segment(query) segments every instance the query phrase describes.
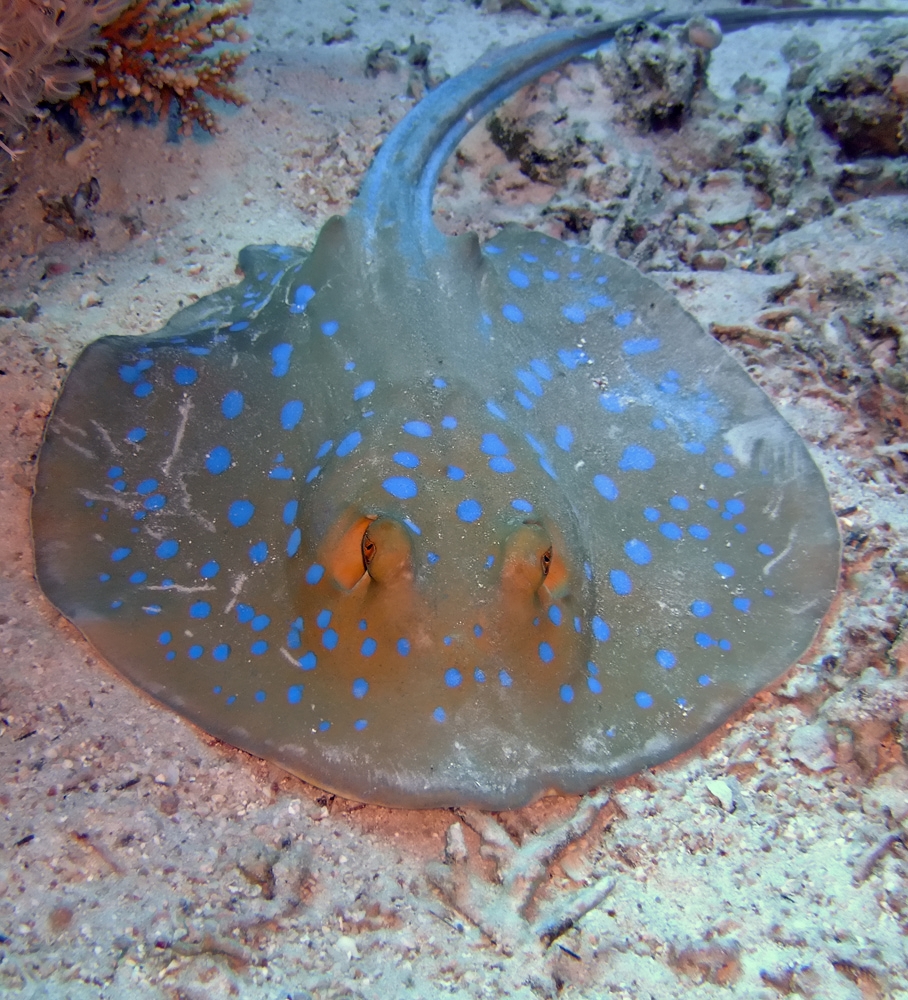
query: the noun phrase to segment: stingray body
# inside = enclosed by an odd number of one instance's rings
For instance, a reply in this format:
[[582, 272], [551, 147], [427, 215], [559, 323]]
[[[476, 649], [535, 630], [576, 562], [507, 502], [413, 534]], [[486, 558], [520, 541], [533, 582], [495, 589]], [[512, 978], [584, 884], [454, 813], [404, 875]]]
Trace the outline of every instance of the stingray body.
[[527, 79], [614, 34], [614, 27], [559, 33], [494, 55], [434, 91], [386, 141], [349, 216], [328, 221], [311, 253], [284, 247], [247, 248], [239, 257], [245, 280], [186, 309], [155, 336], [102, 338], [75, 363], [48, 427], [32, 511], [39, 580], [47, 595], [120, 673], [209, 732], [329, 789], [360, 800], [417, 807], [470, 803], [495, 809], [520, 805], [550, 790], [577, 792], [672, 757], [712, 730], [756, 691], [778, 677], [807, 647], [836, 590], [840, 540], [823, 481], [804, 444], [740, 367], [667, 293], [623, 262], [522, 229], [508, 227], [483, 248], [473, 236], [445, 238], [431, 225], [431, 195], [439, 166], [474, 119]]

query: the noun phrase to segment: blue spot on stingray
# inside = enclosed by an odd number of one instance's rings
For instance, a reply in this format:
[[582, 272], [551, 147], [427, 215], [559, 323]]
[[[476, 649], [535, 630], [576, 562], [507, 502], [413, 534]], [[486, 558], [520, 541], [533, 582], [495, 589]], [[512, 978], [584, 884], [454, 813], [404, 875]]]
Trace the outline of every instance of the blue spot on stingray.
[[411, 477], [396, 476], [387, 478], [383, 481], [382, 485], [386, 492], [399, 499], [410, 499], [416, 496], [418, 492], [418, 488], [416, 483]]
[[159, 644], [164, 645], [169, 644], [172, 640], [172, 632], [166, 631], [160, 634], [158, 638]]
[[147, 578], [147, 574], [142, 571], [138, 571], [130, 575], [129, 582], [133, 584], [140, 584], [144, 582]]
[[645, 565], [652, 561], [652, 555], [650, 550], [647, 545], [638, 539], [632, 539], [625, 543], [624, 550], [629, 559], [638, 565]]
[[327, 440], [322, 443], [316, 453], [315, 458], [320, 459], [322, 458], [330, 452], [333, 446], [333, 440]]
[[323, 633], [321, 639], [322, 643], [326, 649], [331, 650], [335, 649], [338, 643], [339, 637], [336, 630], [328, 628]]
[[524, 273], [515, 269], [511, 269], [508, 273], [508, 277], [512, 284], [523, 289], [528, 287], [530, 283], [529, 277]]
[[396, 646], [398, 653], [402, 656], [407, 656], [410, 651], [410, 642], [406, 638], [402, 638], [397, 641]]
[[330, 624], [332, 617], [332, 611], [328, 609], [322, 609], [316, 617], [316, 623], [319, 628], [324, 629]]
[[147, 381], [142, 381], [135, 386], [133, 390], [134, 395], [139, 398], [145, 398], [153, 392], [153, 384]]
[[291, 557], [297, 553], [301, 542], [301, 532], [299, 528], [295, 528], [291, 533], [287, 543], [286, 550], [287, 555]]
[[701, 454], [705, 453], [705, 445], [699, 442], [688, 442], [684, 444], [684, 449], [693, 454]]
[[615, 315], [614, 324], [620, 328], [629, 326], [633, 322], [634, 316], [633, 312], [627, 311]]
[[322, 322], [320, 328], [324, 336], [331, 337], [338, 332], [339, 326], [337, 321], [332, 320], [328, 321]]
[[589, 304], [596, 308], [606, 308], [613, 304], [612, 300], [607, 296], [599, 294], [591, 295], [588, 300]]
[[287, 695], [287, 700], [289, 704], [294, 705], [299, 704], [301, 701], [304, 689], [304, 685], [293, 685], [288, 688]]
[[115, 479], [123, 475], [123, 471], [122, 467], [116, 466], [110, 468], [107, 472], [107, 477], [110, 478]]
[[249, 557], [254, 564], [261, 564], [267, 559], [268, 551], [268, 547], [266, 541], [260, 541], [249, 548]]
[[199, 574], [202, 579], [209, 579], [214, 577], [219, 573], [220, 567], [218, 563], [212, 560], [204, 564], [200, 569]]
[[730, 464], [722, 462], [719, 462], [713, 465], [713, 471], [718, 475], [724, 478], [729, 478], [735, 475], [735, 468]]
[[305, 308], [315, 295], [315, 291], [311, 286], [303, 284], [294, 289], [293, 300], [289, 307], [290, 314], [299, 314], [305, 311]]
[[248, 500], [243, 499], [232, 502], [228, 509], [228, 519], [234, 527], [241, 527], [247, 524], [252, 517], [255, 511], [255, 507], [253, 503]]
[[131, 549], [126, 547], [121, 547], [114, 550], [111, 554], [111, 561], [118, 562], [128, 557], [131, 553]]
[[221, 643], [212, 649], [212, 657], [219, 662], [224, 662], [229, 658], [231, 651], [231, 647], [225, 643]]
[[746, 506], [744, 502], [737, 498], [733, 498], [726, 501], [725, 508], [731, 515], [738, 515], [742, 513], [746, 510]]
[[560, 276], [559, 272], [549, 269], [543, 270], [543, 276], [545, 280], [550, 281], [554, 281], [559, 280]]
[[702, 648], [709, 648], [715, 644], [715, 640], [706, 633], [699, 632], [694, 635], [695, 643]]
[[650, 507], [646, 507], [643, 511], [644, 518], [650, 522], [655, 522], [660, 519], [661, 515], [657, 508]]
[[129, 431], [125, 439], [133, 444], [140, 443], [147, 435], [145, 428], [137, 427]]
[[486, 675], [479, 667], [475, 668], [473, 673], [474, 679], [477, 683], [485, 683], [486, 679]]
[[174, 371], [174, 380], [181, 385], [191, 385], [196, 381], [198, 374], [197, 370], [188, 366], [177, 365]]
[[511, 501], [511, 507], [523, 513], [529, 513], [533, 511], [533, 505], [524, 499], [520, 498], [516, 498]]
[[672, 507], [677, 510], [688, 510], [690, 505], [686, 497], [676, 495], [671, 498], [669, 502]]
[[607, 412], [614, 413], [622, 413], [625, 409], [625, 405], [617, 396], [612, 393], [604, 393], [600, 395], [600, 403]]
[[459, 519], [467, 523], [472, 523], [478, 520], [482, 513], [482, 508], [477, 500], [470, 498], [462, 501], [457, 505], [456, 512]]
[[143, 504], [144, 508], [150, 511], [154, 511], [162, 509], [166, 503], [166, 497], [161, 494], [154, 494], [154, 495], [146, 499]]
[[639, 708], [648, 709], [652, 707], [654, 703], [652, 696], [648, 693], [644, 691], [640, 691], [634, 695], [634, 699]]
[[734, 567], [727, 563], [723, 562], [715, 562], [713, 567], [717, 574], [724, 579], [732, 577], [735, 575], [735, 571]]
[[304, 412], [304, 406], [301, 400], [290, 400], [283, 405], [280, 418], [282, 428], [285, 430], [292, 430], [299, 424]]
[[375, 382], [370, 380], [362, 383], [355, 388], [353, 392], [353, 399], [356, 401], [367, 397], [375, 390]]
[[439, 706], [434, 709], [432, 714], [434, 720], [440, 723], [446, 721], [446, 714], [444, 708]]
[[633, 470], [646, 471], [654, 467], [655, 463], [655, 457], [649, 450], [642, 446], [638, 445], [629, 445], [625, 449], [619, 462], [618, 466], [621, 471], [629, 471]]
[[416, 454], [406, 451], [400, 451], [393, 454], [392, 459], [396, 464], [406, 468], [417, 468], [420, 464], [420, 459]]
[[707, 675], [703, 674], [698, 677], [698, 684], [701, 686], [707, 686], [712, 683], [711, 678]]
[[190, 617], [197, 619], [203, 619], [208, 617], [211, 612], [211, 605], [207, 602], [203, 601], [199, 601], [191, 604], [189, 611]]
[[574, 304], [562, 308], [562, 315], [570, 322], [577, 324], [585, 322], [587, 317], [584, 309], [578, 305]]
[[309, 651], [297, 660], [298, 664], [302, 669], [307, 671], [314, 669], [317, 665], [317, 658], [315, 653]]
[[221, 409], [224, 416], [228, 419], [234, 419], [242, 413], [244, 406], [244, 398], [242, 393], [236, 390], [232, 390], [225, 395], [221, 404]]
[[601, 642], [609, 641], [610, 633], [610, 627], [599, 615], [593, 617], [591, 624], [594, 637]]
[[484, 454], [501, 456], [507, 454], [508, 450], [507, 446], [503, 443], [497, 435], [489, 433], [485, 433], [482, 438], [480, 449]]
[[422, 534], [421, 530], [418, 525], [414, 522], [408, 517], [404, 517], [403, 522], [414, 534], [418, 535]]
[[590, 360], [586, 352], [579, 348], [568, 349], [559, 349], [557, 353], [559, 359], [566, 368], [573, 371], [580, 365]]
[[602, 691], [602, 686], [598, 679], [594, 677], [587, 677], [587, 684], [590, 691], [594, 694], [600, 694]]
[[503, 251], [501, 248], [491, 245], [487, 245], [489, 246], [484, 247], [484, 252], [490, 255], [495, 255], [503, 253]]
[[205, 466], [208, 471], [215, 475], [221, 474], [229, 468], [232, 461], [232, 457], [230, 452], [225, 446], [216, 446], [207, 455], [205, 461]]
[[500, 406], [492, 400], [488, 400], [486, 403], [486, 407], [487, 411], [498, 419], [502, 420], [506, 420], [507, 416]]
[[176, 540], [171, 539], [161, 542], [156, 548], [155, 553], [158, 558], [165, 559], [169, 559], [176, 555], [179, 550], [179, 544]]
[[187, 652], [188, 657], [193, 660], [198, 659], [204, 654], [204, 647], [195, 643], [194, 645], [190, 646]]
[[448, 415], [443, 417], [441, 421], [441, 426], [445, 429], [453, 429], [457, 427], [458, 423], [456, 418]]
[[774, 552], [773, 548], [769, 545], [765, 543], [760, 543], [756, 548], [758, 553], [765, 556], [771, 556]]
[[321, 579], [324, 573], [324, 567], [317, 563], [313, 563], [308, 569], [305, 575], [306, 582], [311, 585], [317, 584]]
[[377, 641], [371, 637], [367, 637], [362, 643], [360, 651], [363, 656], [370, 657], [373, 655], [377, 647]]
[[430, 424], [421, 420], [411, 420], [406, 422], [402, 425], [402, 429], [407, 433], [413, 436], [421, 438], [427, 438], [432, 436], [432, 429]]
[[561, 449], [566, 452], [570, 451], [574, 439], [573, 432], [570, 428], [564, 425], [557, 425], [555, 435], [555, 443]]
[[545, 642], [539, 643], [538, 652], [539, 658], [545, 663], [551, 662], [554, 658], [554, 651], [549, 643]]
[[453, 481], [459, 481], [465, 478], [465, 471], [459, 467], [455, 466], [448, 466], [446, 472], [447, 478]]
[[157, 480], [153, 479], [146, 479], [139, 483], [136, 488], [136, 492], [140, 495], [146, 495], [156, 490], [159, 484]]
[[272, 376], [279, 377], [285, 376], [289, 370], [289, 364], [291, 355], [294, 347], [289, 343], [281, 343], [272, 348], [271, 355], [274, 364], [271, 372]]
[[250, 651], [254, 656], [262, 655], [268, 650], [268, 644], [266, 640], [260, 639], [253, 642], [250, 647]]
[[488, 463], [490, 469], [495, 472], [501, 474], [506, 474], [515, 471], [516, 467], [512, 461], [506, 457], [497, 456], [490, 459]]
[[664, 649], [658, 649], [655, 655], [655, 659], [658, 665], [667, 670], [673, 669], [677, 662], [676, 656], [671, 651]]
[[602, 497], [610, 501], [616, 500], [619, 496], [619, 492], [615, 484], [609, 477], [602, 474], [597, 474], [593, 479], [593, 485]]
[[461, 684], [462, 678], [460, 671], [452, 667], [446, 670], [444, 676], [445, 683], [448, 687], [455, 688]]
[[694, 600], [690, 606], [691, 613], [696, 617], [700, 618], [707, 617], [712, 614], [712, 607], [708, 602], [701, 600]]
[[572, 686], [564, 683], [559, 690], [559, 694], [562, 701], [568, 704], [574, 700], [574, 692]]
[[249, 605], [241, 603], [236, 605], [236, 612], [237, 620], [242, 624], [250, 622], [255, 616], [254, 608]]
[[631, 593], [633, 588], [631, 579], [627, 573], [622, 570], [611, 570], [609, 574], [611, 587], [618, 596], [625, 596]]
[[506, 303], [501, 310], [503, 317], [514, 324], [522, 322], [524, 318], [523, 313], [517, 306], [511, 303]]
[[542, 359], [535, 358], [530, 361], [530, 367], [534, 373], [547, 382], [553, 378], [553, 373], [549, 365]]
[[541, 381], [534, 373], [523, 370], [517, 370], [516, 375], [521, 383], [529, 392], [538, 397], [542, 397], [544, 390]]
[[749, 613], [751, 603], [750, 599], [742, 597], [734, 597], [732, 603], [735, 609], [744, 613]]
[[660, 348], [660, 338], [635, 338], [623, 342], [622, 347], [625, 354], [631, 356], [654, 352]]
[[353, 451], [362, 441], [362, 435], [360, 431], [356, 430], [346, 435], [339, 443], [336, 450], [337, 457], [345, 457]]
[[697, 524], [689, 526], [688, 531], [691, 536], [699, 540], [705, 540], [710, 537], [710, 533], [709, 529], [702, 525]]
[[502, 687], [510, 687], [512, 684], [512, 679], [506, 670], [501, 670], [498, 675], [500, 683]]
[[543, 457], [539, 459], [539, 465], [552, 479], [557, 481], [558, 477], [551, 463], [548, 459]]
[[560, 626], [563, 619], [562, 610], [556, 605], [551, 605], [548, 610], [548, 616], [551, 622], [556, 626]]

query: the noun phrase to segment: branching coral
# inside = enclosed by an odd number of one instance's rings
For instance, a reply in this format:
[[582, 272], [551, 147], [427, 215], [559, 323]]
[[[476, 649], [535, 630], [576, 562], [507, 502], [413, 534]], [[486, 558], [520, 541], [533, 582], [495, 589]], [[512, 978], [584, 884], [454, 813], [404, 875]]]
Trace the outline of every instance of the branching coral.
[[129, 4], [130, 0], [4, 0], [0, 5], [0, 136], [4, 141], [0, 145], [12, 156], [13, 152], [7, 145], [26, 129], [39, 103], [68, 100], [78, 94], [82, 83], [91, 78], [93, 72], [87, 63], [98, 58], [103, 45], [97, 29], [112, 20]]
[[236, 70], [245, 58], [245, 52], [223, 49], [212, 54], [206, 50], [222, 45], [242, 42], [248, 37], [236, 21], [251, 10], [251, 0], [180, 2], [176, 0], [138, 0], [99, 33], [106, 44], [104, 60], [73, 104], [82, 117], [86, 117], [94, 100], [102, 106], [114, 100], [129, 101], [158, 115], [167, 115], [172, 101], [178, 105], [182, 133], [189, 133], [195, 123], [211, 133], [218, 131], [216, 119], [203, 98], [202, 93], [234, 105], [245, 104], [245, 97], [233, 86]]

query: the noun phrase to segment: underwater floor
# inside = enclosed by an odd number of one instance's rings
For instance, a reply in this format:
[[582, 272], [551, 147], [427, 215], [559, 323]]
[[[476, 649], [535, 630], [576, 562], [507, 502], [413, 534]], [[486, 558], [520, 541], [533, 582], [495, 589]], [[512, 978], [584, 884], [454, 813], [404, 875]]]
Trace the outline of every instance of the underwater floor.
[[[484, 126], [474, 129], [442, 176], [435, 209], [445, 230], [489, 233], [508, 220], [620, 254], [660, 281], [738, 358], [808, 444], [828, 483], [844, 538], [841, 590], [812, 648], [790, 672], [689, 753], [584, 800], [558, 795], [510, 812], [392, 810], [341, 800], [208, 736], [127, 684], [49, 604], [34, 581], [28, 510], [43, 427], [67, 369], [83, 346], [102, 334], [152, 332], [179, 308], [234, 281], [237, 251], [251, 243], [310, 244], [328, 216], [345, 212], [375, 149], [430, 76], [461, 71], [491, 45], [527, 38], [546, 29], [548, 5], [389, 0], [257, 0], [241, 81], [246, 107], [219, 111], [224, 133], [169, 142], [167, 131], [112, 114], [92, 119], [81, 143], [52, 117], [35, 128], [5, 176], [0, 229], [0, 994], [17, 998], [434, 998], [712, 998], [854, 1000], [908, 998], [908, 501], [908, 146], [898, 131], [908, 63], [907, 30], [862, 23], [764, 27], [729, 36], [714, 52], [705, 82], [691, 66], [690, 45], [658, 42], [578, 63], [514, 98], [496, 124], [497, 146]], [[366, 55], [387, 39], [405, 51], [411, 39], [431, 45], [427, 72], [398, 53], [399, 70], [365, 76]], [[96, 177], [101, 198], [74, 217], [45, 221], [46, 207]], [[595, 3], [605, 19], [626, 15], [634, 4]]]

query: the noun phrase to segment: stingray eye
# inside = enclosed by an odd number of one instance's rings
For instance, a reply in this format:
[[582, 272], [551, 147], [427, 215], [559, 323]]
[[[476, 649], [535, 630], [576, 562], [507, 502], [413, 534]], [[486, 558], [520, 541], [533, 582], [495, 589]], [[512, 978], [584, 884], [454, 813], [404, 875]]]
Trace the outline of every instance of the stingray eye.
[[368, 571], [370, 565], [376, 553], [376, 545], [374, 541], [370, 536], [368, 529], [363, 535], [361, 548], [364, 567]]
[[552, 548], [551, 546], [540, 556], [540, 561], [542, 572], [544, 578], [548, 576], [551, 567], [552, 557]]
[[413, 568], [412, 548], [407, 528], [394, 518], [381, 516], [371, 522], [363, 534], [361, 546], [363, 566], [374, 584], [391, 585], [412, 578]]

